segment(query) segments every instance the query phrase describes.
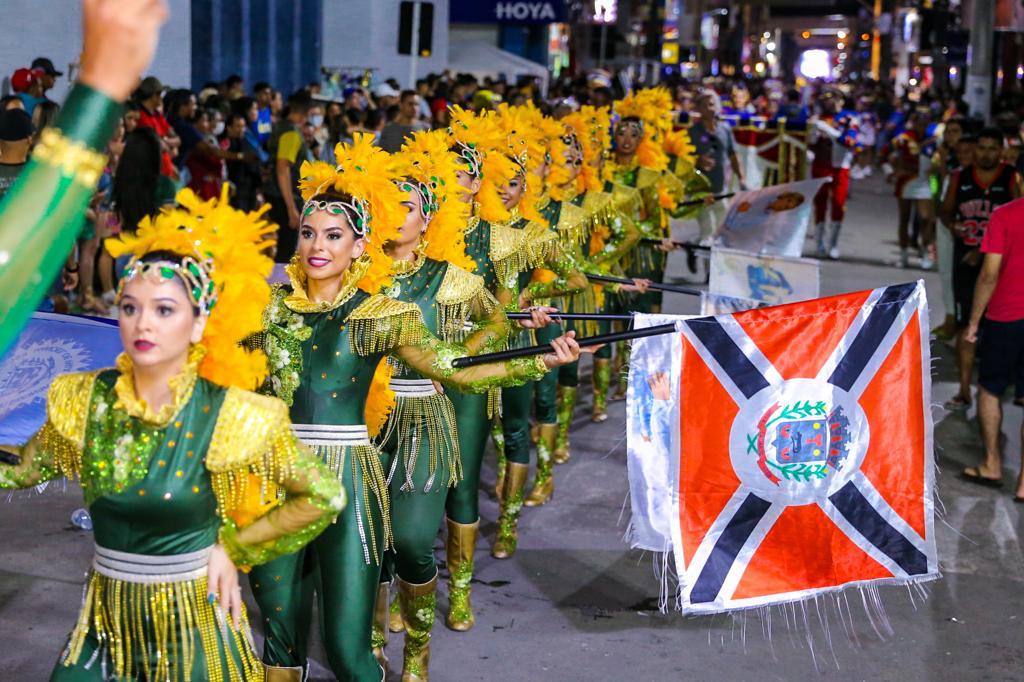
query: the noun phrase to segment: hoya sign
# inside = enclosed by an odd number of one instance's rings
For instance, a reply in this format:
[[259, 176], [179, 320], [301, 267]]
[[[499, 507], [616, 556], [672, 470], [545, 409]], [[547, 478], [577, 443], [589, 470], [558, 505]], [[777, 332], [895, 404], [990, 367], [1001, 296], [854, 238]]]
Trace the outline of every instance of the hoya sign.
[[541, 24], [557, 23], [566, 21], [567, 14], [565, 0], [451, 0], [450, 9], [450, 23]]

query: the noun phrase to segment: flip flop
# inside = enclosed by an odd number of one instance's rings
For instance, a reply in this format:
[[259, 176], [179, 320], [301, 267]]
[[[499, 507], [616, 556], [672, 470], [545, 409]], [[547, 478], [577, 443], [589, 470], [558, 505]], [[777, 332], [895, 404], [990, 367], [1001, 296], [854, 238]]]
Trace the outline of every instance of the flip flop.
[[1013, 499], [1014, 502], [1020, 504], [1024, 504], [1024, 497], [1020, 496], [1014, 496]]
[[944, 403], [944, 408], [951, 411], [965, 410], [971, 407], [971, 400], [961, 395], [957, 394]]
[[[1001, 478], [997, 479], [982, 476], [978, 473], [969, 473], [966, 468], [960, 472], [959, 476], [961, 480], [985, 487], [996, 489], [1001, 489], [1003, 485]], [[976, 471], [978, 470], [975, 467], [970, 467]]]

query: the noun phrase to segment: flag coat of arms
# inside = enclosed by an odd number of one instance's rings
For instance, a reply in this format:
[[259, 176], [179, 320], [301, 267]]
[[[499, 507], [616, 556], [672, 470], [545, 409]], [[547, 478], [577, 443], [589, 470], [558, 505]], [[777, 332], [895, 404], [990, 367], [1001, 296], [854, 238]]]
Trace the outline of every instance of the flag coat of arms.
[[874, 582], [909, 583], [936, 578], [938, 571], [933, 525], [933, 463], [927, 306], [922, 281], [729, 315], [689, 319], [682, 323], [678, 426], [672, 445], [678, 445], [677, 505], [672, 529], [683, 611], [694, 613], [727, 611], [807, 598], [816, 594]]

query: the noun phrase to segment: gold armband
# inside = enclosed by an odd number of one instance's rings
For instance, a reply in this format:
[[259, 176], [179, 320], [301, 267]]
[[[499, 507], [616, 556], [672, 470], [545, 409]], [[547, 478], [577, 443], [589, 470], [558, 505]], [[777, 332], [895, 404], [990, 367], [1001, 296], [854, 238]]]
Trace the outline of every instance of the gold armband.
[[35, 148], [33, 157], [40, 162], [60, 168], [64, 175], [69, 176], [78, 183], [89, 188], [96, 187], [106, 165], [106, 156], [87, 147], [80, 143], [71, 141], [56, 128], [47, 128], [42, 131], [39, 142]]

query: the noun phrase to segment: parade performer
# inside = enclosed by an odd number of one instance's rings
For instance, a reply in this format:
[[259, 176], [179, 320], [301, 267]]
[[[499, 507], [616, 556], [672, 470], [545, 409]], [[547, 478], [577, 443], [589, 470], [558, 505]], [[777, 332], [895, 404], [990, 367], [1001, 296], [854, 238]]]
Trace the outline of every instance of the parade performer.
[[[815, 197], [815, 227], [817, 239], [817, 255], [835, 260], [839, 257], [838, 240], [845, 212], [849, 189], [850, 171], [858, 145], [859, 121], [857, 115], [849, 111], [842, 110], [843, 99], [840, 93], [829, 90], [824, 93], [820, 100], [821, 114], [809, 120], [810, 133], [808, 141], [814, 155], [812, 166], [812, 178], [827, 177], [830, 181], [822, 186]], [[829, 231], [826, 236], [826, 210], [831, 200], [831, 206]]]
[[926, 109], [919, 109], [911, 115], [907, 128], [896, 136], [883, 150], [883, 170], [888, 181], [893, 183], [899, 210], [898, 234], [900, 253], [899, 265], [904, 268], [909, 266], [909, 251], [911, 244], [910, 224], [913, 212], [919, 222], [920, 258], [921, 269], [929, 270], [935, 265], [932, 250], [934, 243], [935, 212], [931, 184], [931, 163], [939, 142], [932, 134], [930, 112]]
[[0, 355], [9, 347], [51, 286], [81, 232], [86, 210], [106, 164], [104, 150], [120, 119], [121, 103], [130, 95], [155, 52], [159, 29], [168, 16], [165, 3], [151, 0], [82, 0], [83, 43], [79, 81], [72, 86], [53, 127], [40, 132], [32, 158], [0, 205], [0, 292]]
[[[576, 359], [579, 350], [571, 336], [555, 340], [555, 351], [543, 357], [459, 370], [452, 369], [450, 360], [468, 354], [464, 345], [444, 343], [430, 333], [417, 306], [377, 293], [392, 285], [392, 258], [385, 253], [383, 245], [395, 240], [406, 217], [405, 196], [395, 183], [388, 154], [374, 147], [370, 135], [357, 135], [353, 144], [336, 146], [337, 167], [320, 162], [304, 165], [299, 189], [304, 201], [297, 256], [287, 268], [290, 284], [275, 289], [265, 316], [266, 329], [254, 342], [265, 347], [271, 363], [271, 386], [274, 393], [289, 403], [297, 434], [321, 456], [340, 481], [353, 503], [308, 550], [283, 558], [254, 571], [249, 580], [264, 617], [266, 637], [264, 660], [274, 666], [281, 680], [300, 680], [306, 661], [306, 640], [315, 588], [329, 663], [335, 676], [343, 680], [381, 679], [382, 669], [372, 653], [371, 632], [382, 554], [391, 542], [390, 506], [382, 454], [370, 443], [365, 414], [383, 414], [381, 407], [366, 404], [387, 394], [370, 390], [376, 367], [387, 354], [425, 377], [475, 391], [540, 377], [548, 370]], [[400, 601], [409, 634], [406, 647], [406, 679], [426, 679], [429, 627], [435, 607], [433, 585], [413, 585]]]
[[[502, 197], [506, 207], [513, 213], [513, 227], [523, 229], [527, 233], [529, 265], [533, 268], [544, 268], [551, 271], [551, 276], [533, 282], [531, 273], [519, 274], [518, 310], [534, 304], [548, 305], [551, 299], [581, 291], [589, 286], [589, 282], [559, 245], [557, 232], [550, 228], [550, 198], [544, 194], [544, 181], [551, 168], [550, 143], [559, 136], [562, 126], [531, 108], [501, 106], [497, 121], [507, 137], [507, 152], [522, 171], [502, 189]], [[532, 506], [546, 502], [553, 492], [552, 457], [558, 428], [555, 396], [557, 376], [549, 376], [536, 383], [502, 390], [502, 419], [506, 472], [526, 473], [518, 465], [528, 466], [530, 446], [530, 408], [532, 403], [538, 428], [536, 477], [530, 496], [522, 501]], [[506, 475], [499, 486], [502, 506], [498, 537], [491, 551], [494, 558], [508, 558], [515, 552], [521, 492], [510, 483], [511, 477]], [[553, 333], [561, 332], [556, 325], [550, 325], [535, 334], [536, 343], [549, 343]], [[529, 334], [520, 334], [511, 345], [515, 347], [533, 344]]]
[[[635, 221], [645, 239], [662, 240], [669, 236], [667, 209], [672, 209], [685, 191], [675, 174], [667, 173], [668, 161], [662, 141], [666, 128], [671, 126], [669, 107], [664, 107], [664, 94], [655, 88], [632, 94], [615, 103], [615, 113], [620, 117], [614, 128], [614, 152], [609, 166], [613, 182], [638, 190], [641, 199]], [[631, 276], [647, 279], [659, 283], [663, 281], [666, 258], [665, 248], [651, 242], [641, 241], [630, 253], [625, 261], [626, 272]], [[620, 301], [620, 310], [627, 305], [637, 312], [660, 313], [662, 300], [660, 291], [649, 291], [626, 302]], [[618, 367], [612, 371], [619, 377], [615, 398], [625, 398], [626, 387], [624, 368], [628, 365], [628, 349], [625, 342], [617, 345], [615, 357]]]
[[[505, 155], [506, 137], [497, 124], [496, 116], [486, 111], [478, 115], [454, 106], [448, 131], [450, 150], [459, 157], [458, 184], [465, 190], [459, 197], [472, 208], [463, 233], [466, 253], [472, 260], [474, 273], [483, 279], [486, 289], [492, 293], [504, 309], [516, 309], [520, 273], [529, 271], [526, 231], [509, 226], [511, 215], [500, 200], [499, 189], [515, 177], [519, 167]], [[488, 435], [500, 404], [500, 391], [495, 390], [485, 394], [448, 392], [455, 409], [458, 439], [464, 477], [449, 491], [446, 505], [447, 519], [446, 555], [449, 572], [449, 610], [446, 621], [449, 629], [465, 632], [473, 627], [475, 620], [472, 609], [470, 584], [473, 574], [473, 560], [479, 524], [479, 491], [480, 473]], [[534, 310], [535, 315], [543, 314], [544, 310]]]
[[78, 623], [53, 673], [53, 680], [262, 680], [265, 674], [253, 647], [235, 568], [245, 569], [300, 549], [325, 529], [344, 505], [345, 496], [331, 473], [294, 438], [284, 403], [249, 391], [266, 377], [266, 357], [238, 345], [245, 334], [258, 330], [263, 303], [269, 298], [270, 259], [264, 254], [274, 227], [257, 216], [230, 209], [226, 197], [202, 203], [187, 189], [177, 196], [181, 207], [144, 220], [136, 233], [107, 243], [112, 256], [131, 255], [118, 288], [119, 329], [125, 350], [113, 369], [59, 376], [48, 391], [46, 423], [28, 444], [18, 449], [22, 464], [0, 467], [0, 488], [26, 488], [59, 476], [79, 478], [94, 526], [96, 547]]
[[[622, 258], [640, 239], [640, 232], [624, 210], [614, 191], [606, 192], [602, 176], [604, 151], [609, 127], [608, 111], [586, 106], [562, 120], [567, 127], [554, 144], [551, 188], [553, 225], [564, 253], [582, 270], [590, 273], [613, 274]], [[552, 459], [557, 465], [570, 460], [569, 434], [578, 388], [578, 363], [559, 369], [556, 407], [558, 427]], [[617, 295], [623, 292], [644, 293], [650, 281], [637, 279], [632, 286], [612, 284], [601, 287], [593, 285], [562, 300], [562, 309], [571, 313], [595, 313], [602, 309], [607, 294]], [[610, 374], [609, 360], [594, 356], [594, 421], [602, 421], [607, 417], [606, 400]], [[567, 322], [565, 327], [578, 330], [583, 337], [609, 331], [607, 324]], [[593, 248], [597, 239], [601, 239], [600, 247]]]
[[[457, 182], [458, 157], [449, 152], [445, 131], [415, 133], [395, 156], [393, 172], [408, 215], [395, 238], [384, 249], [393, 260], [394, 281], [383, 294], [418, 307], [427, 328], [438, 338], [463, 345], [468, 353], [491, 352], [505, 348], [509, 326], [502, 307], [487, 289], [483, 278], [466, 270], [474, 265], [465, 252], [464, 231], [471, 206], [459, 199], [465, 191]], [[387, 361], [377, 368], [390, 376], [389, 387], [395, 402], [380, 440], [391, 459], [388, 472], [394, 550], [390, 554], [393, 562], [404, 629], [406, 633], [403, 673], [425, 680], [434, 609], [424, 618], [420, 612], [423, 602], [432, 600], [438, 577], [433, 549], [449, 490], [463, 477], [454, 406], [447, 395], [438, 391], [431, 379], [398, 362]], [[476, 524], [466, 529], [448, 522], [448, 530], [456, 549], [449, 555], [458, 611], [460, 573], [467, 572], [465, 552], [475, 545]], [[379, 640], [387, 631], [381, 604], [387, 605], [388, 563], [384, 566], [374, 626], [375, 651], [383, 648]], [[410, 594], [418, 594], [419, 605], [406, 603]]]

